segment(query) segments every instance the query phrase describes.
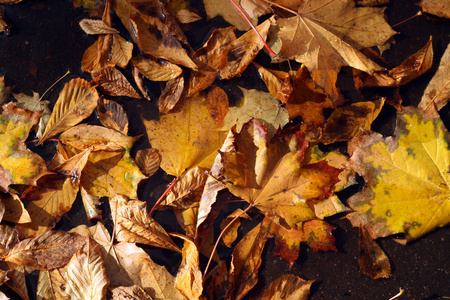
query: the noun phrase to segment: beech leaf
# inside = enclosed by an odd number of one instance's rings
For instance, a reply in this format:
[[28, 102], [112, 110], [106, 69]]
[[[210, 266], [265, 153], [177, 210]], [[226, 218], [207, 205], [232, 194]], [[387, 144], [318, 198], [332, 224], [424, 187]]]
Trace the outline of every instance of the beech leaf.
[[64, 277], [65, 268], [59, 268], [61, 269], [48, 270], [44, 270], [40, 271], [38, 281], [36, 292], [36, 298], [39, 300], [45, 300], [68, 299], [69, 297], [66, 292], [65, 288], [66, 280]]
[[158, 106], [160, 114], [165, 114], [172, 110], [179, 101], [181, 99], [184, 88], [184, 77], [181, 75], [176, 78], [172, 79], [168, 81], [158, 100]]
[[290, 274], [283, 274], [272, 282], [268, 288], [265, 291], [261, 299], [268, 300], [276, 300], [280, 299], [287, 300], [307, 300], [310, 291], [310, 287], [315, 280], [308, 281], [301, 278], [297, 276]]
[[110, 66], [103, 67], [105, 68], [92, 71], [91, 74], [95, 82], [99, 83], [99, 89], [106, 94], [112, 96], [124, 96], [141, 99], [141, 97], [135, 90], [131, 85], [126, 78], [120, 71], [115, 68]]
[[99, 117], [100, 122], [106, 127], [116, 130], [122, 134], [127, 135], [128, 131], [128, 118], [126, 113], [122, 106], [117, 103], [117, 102], [104, 99], [102, 96], [99, 100], [97, 110]]
[[161, 160], [161, 155], [160, 155], [158, 150], [154, 148], [149, 148], [151, 149], [138, 150], [136, 154], [136, 159], [135, 157], [136, 162], [143, 174], [149, 177], [151, 176], [159, 169]]
[[82, 19], [79, 23], [80, 26], [86, 34], [110, 34], [119, 33], [118, 31], [107, 24], [102, 20], [90, 19]]
[[182, 69], [175, 64], [168, 61], [162, 60], [157, 60], [149, 56], [139, 55], [131, 59], [133, 64], [139, 71], [139, 72], [150, 80], [155, 81], [165, 81], [177, 78], [179, 76], [182, 74]]
[[124, 286], [113, 288], [111, 291], [113, 300], [120, 300], [124, 299], [135, 300], [153, 300], [153, 298], [148, 294], [140, 287], [136, 285], [135, 285], [128, 287]]

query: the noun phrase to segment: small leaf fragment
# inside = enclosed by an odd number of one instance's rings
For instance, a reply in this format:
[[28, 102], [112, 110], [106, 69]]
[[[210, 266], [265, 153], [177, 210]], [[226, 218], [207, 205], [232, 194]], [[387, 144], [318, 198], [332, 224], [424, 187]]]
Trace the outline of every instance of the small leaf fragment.
[[384, 278], [389, 278], [391, 273], [391, 266], [389, 260], [387, 256], [378, 244], [372, 238], [366, 230], [362, 226], [359, 229], [359, 238], [358, 242], [359, 254], [358, 261], [360, 268], [362, 272], [368, 275], [373, 279]]

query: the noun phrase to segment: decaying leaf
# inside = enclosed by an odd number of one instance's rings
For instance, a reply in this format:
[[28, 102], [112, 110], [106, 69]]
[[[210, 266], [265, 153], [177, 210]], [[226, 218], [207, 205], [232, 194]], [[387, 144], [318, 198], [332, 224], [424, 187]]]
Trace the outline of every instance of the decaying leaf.
[[124, 197], [116, 196], [110, 199], [110, 206], [116, 229], [117, 241], [124, 241], [134, 243], [140, 243], [168, 249], [180, 252], [181, 251], [171, 239], [161, 225], [160, 225], [148, 215], [146, 202], [135, 200], [126, 201]]
[[99, 84], [99, 89], [104, 93], [111, 96], [124, 96], [141, 99], [141, 97], [135, 90], [131, 85], [123, 74], [116, 68], [109, 66], [104, 67], [104, 68], [92, 71], [91, 74], [95, 82]]
[[112, 34], [119, 33], [119, 31], [118, 31], [107, 24], [102, 20], [90, 19], [82, 19], [79, 23], [80, 26], [86, 34]]
[[136, 163], [139, 167], [143, 174], [147, 176], [148, 177], [152, 176], [159, 168], [161, 160], [161, 155], [160, 155], [158, 150], [154, 148], [149, 148], [151, 149], [138, 150], [135, 157]]
[[90, 83], [80, 78], [76, 78], [68, 82], [60, 93], [52, 112], [50, 119], [41, 138], [39, 140], [39, 144], [49, 138], [70, 128], [89, 116], [94, 110], [97, 105], [97, 102], [99, 97], [95, 87], [91, 87]]
[[308, 281], [301, 278], [297, 276], [289, 274], [284, 274], [280, 276], [280, 277], [273, 281], [263, 294], [262, 299], [267, 300], [277, 300], [281, 299], [286, 300], [307, 300], [310, 291], [310, 287], [315, 280]]
[[206, 104], [211, 117], [213, 118], [217, 126], [223, 126], [223, 121], [229, 110], [228, 111], [229, 102], [228, 97], [225, 91], [217, 86], [213, 85], [207, 95], [206, 100]]
[[122, 134], [127, 135], [128, 131], [128, 119], [127, 115], [125, 111], [121, 105], [114, 101], [107, 100], [101, 97], [98, 103], [97, 110], [99, 117], [100, 122], [106, 127], [116, 130]]
[[442, 121], [438, 118], [431, 120], [422, 119], [418, 110], [405, 107], [403, 112], [397, 116], [397, 125], [393, 137], [383, 138], [381, 134], [371, 132], [354, 139], [349, 144], [349, 151], [352, 155], [350, 162], [353, 169], [364, 177], [366, 184], [363, 190], [350, 198], [348, 203], [354, 211], [347, 216], [354, 226], [363, 226], [370, 234], [373, 239], [397, 233], [405, 233], [407, 240], [415, 239], [433, 230], [438, 227], [447, 225], [450, 221], [449, 183], [450, 179], [448, 171], [450, 164], [449, 146], [445, 138], [446, 130]]
[[359, 254], [358, 261], [361, 271], [369, 276], [374, 279], [383, 278], [389, 278], [391, 273], [391, 266], [388, 258], [384, 252], [378, 244], [372, 238], [366, 230], [362, 226], [359, 229], [359, 242], [358, 240]]
[[421, 0], [417, 5], [421, 6], [424, 11], [428, 13], [433, 14], [437, 16], [445, 18], [450, 19], [450, 5], [449, 3], [445, 1], [433, 0]]
[[141, 54], [131, 59], [133, 65], [137, 68], [139, 72], [150, 80], [155, 81], [165, 81], [177, 78], [179, 76], [182, 74], [182, 69], [175, 64], [165, 60], [158, 60], [153, 58], [149, 56], [145, 56]]
[[40, 116], [40, 112], [32, 112], [28, 110], [16, 107], [11, 102], [2, 106], [0, 118], [0, 143], [1, 147], [0, 154], [0, 191], [7, 192], [10, 184], [18, 184], [35, 185], [37, 180], [46, 173], [47, 169], [45, 165], [45, 161], [38, 155], [29, 150], [24, 143], [28, 136], [29, 132], [33, 125], [37, 124]]
[[181, 75], [176, 78], [172, 79], [168, 81], [158, 100], [158, 106], [160, 114], [165, 114], [172, 110], [181, 98], [184, 88], [184, 77]]

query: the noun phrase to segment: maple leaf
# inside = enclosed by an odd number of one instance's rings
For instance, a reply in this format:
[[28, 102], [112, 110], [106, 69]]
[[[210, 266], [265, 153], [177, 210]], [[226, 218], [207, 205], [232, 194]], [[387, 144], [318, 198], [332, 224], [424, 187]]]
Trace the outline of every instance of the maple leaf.
[[385, 44], [395, 33], [386, 22], [383, 15], [384, 8], [355, 7], [354, 0], [327, 1], [329, 0], [315, 1], [302, 1], [295, 16], [287, 19], [278, 19], [277, 23], [280, 28], [278, 35], [282, 42], [282, 46], [279, 55], [285, 58], [294, 59], [306, 65], [317, 85], [324, 89], [333, 99], [337, 96], [333, 90], [339, 70], [342, 66], [350, 66], [370, 74], [377, 70], [381, 70], [381, 67], [361, 54], [358, 50], [364, 48]]
[[18, 184], [35, 185], [37, 180], [47, 172], [45, 161], [38, 155], [27, 149], [25, 142], [30, 130], [39, 120], [41, 112], [32, 112], [28, 110], [16, 107], [11, 103], [2, 106], [0, 118], [0, 144], [2, 145], [0, 153], [0, 190], [7, 192], [10, 184]]
[[364, 177], [366, 184], [364, 189], [350, 198], [347, 203], [353, 208], [354, 212], [346, 216], [354, 226], [364, 226], [373, 238], [382, 237], [397, 233], [405, 233], [407, 240], [415, 239], [440, 226], [444, 226], [450, 222], [450, 190], [449, 185], [450, 179], [448, 171], [450, 164], [449, 146], [445, 138], [446, 131], [442, 121], [438, 118], [431, 120], [421, 119], [419, 111], [407, 107], [397, 118], [397, 125], [393, 137], [383, 138], [379, 133], [369, 132], [349, 142], [349, 151], [352, 155], [350, 162], [353, 169]]
[[265, 291], [263, 295], [263, 299], [272, 300], [280, 299], [291, 300], [307, 300], [310, 291], [310, 287], [315, 280], [308, 281], [301, 278], [297, 276], [289, 274], [283, 274], [272, 282], [268, 288]]

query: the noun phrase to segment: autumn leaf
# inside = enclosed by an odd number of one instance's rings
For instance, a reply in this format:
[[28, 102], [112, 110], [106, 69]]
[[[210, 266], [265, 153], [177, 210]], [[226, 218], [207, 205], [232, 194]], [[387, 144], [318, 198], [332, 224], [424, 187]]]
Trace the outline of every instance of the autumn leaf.
[[270, 300], [276, 300], [280, 299], [291, 300], [307, 300], [310, 291], [310, 287], [315, 280], [308, 281], [301, 278], [297, 276], [290, 274], [283, 274], [272, 282], [268, 288], [265, 291], [261, 299]]
[[144, 96], [144, 98], [150, 101], [151, 101], [151, 99], [148, 94], [147, 91], [146, 86], [145, 88], [143, 77], [139, 71], [136, 66], [133, 65], [133, 63], [131, 63], [132, 72], [133, 78], [142, 95]]
[[70, 128], [89, 116], [94, 110], [97, 105], [97, 102], [99, 97], [95, 87], [92, 87], [89, 82], [80, 78], [76, 78], [68, 82], [60, 93], [44, 132], [42, 136], [39, 140], [39, 144], [49, 138]]
[[103, 67], [105, 68], [95, 70], [91, 72], [94, 82], [98, 83], [100, 90], [104, 93], [111, 96], [124, 96], [141, 99], [141, 97], [135, 90], [131, 85], [126, 78], [120, 71], [115, 68], [110, 66]]
[[161, 155], [160, 155], [158, 150], [154, 148], [149, 148], [151, 149], [138, 150], [135, 157], [136, 163], [139, 167], [143, 174], [147, 176], [148, 177], [152, 176], [159, 168], [161, 160]]
[[170, 238], [162, 226], [158, 224], [155, 220], [148, 215], [146, 202], [135, 200], [126, 201], [123, 197], [116, 196], [110, 200], [110, 206], [116, 229], [117, 240], [120, 241], [145, 244], [172, 250], [180, 252], [180, 250]]
[[383, 138], [381, 134], [370, 132], [352, 140], [349, 144], [349, 151], [352, 155], [350, 162], [352, 168], [364, 177], [366, 184], [363, 190], [350, 198], [348, 202], [354, 212], [346, 216], [354, 226], [363, 226], [370, 234], [373, 239], [397, 233], [404, 233], [407, 240], [415, 239], [439, 227], [447, 225], [449, 220], [449, 184], [450, 180], [448, 172], [450, 156], [448, 151], [448, 143], [445, 138], [446, 132], [444, 125], [439, 118], [431, 120], [422, 119], [418, 111], [411, 108], [405, 108], [403, 112], [397, 116], [397, 125], [393, 137]]
[[182, 74], [182, 69], [175, 64], [165, 60], [158, 60], [149, 56], [145, 56], [141, 54], [134, 57], [131, 60], [133, 64], [138, 70], [139, 72], [150, 80], [155, 81], [165, 81], [177, 78]]
[[450, 6], [448, 2], [436, 0], [421, 0], [417, 5], [421, 6], [424, 11], [428, 13], [433, 14], [440, 17], [450, 19]]
[[265, 68], [257, 63], [253, 62], [257, 69], [261, 77], [265, 83], [270, 93], [275, 97], [281, 101], [285, 103], [287, 102], [289, 97], [293, 90], [289, 73], [277, 70], [272, 70]]
[[162, 157], [161, 164], [161, 168], [169, 174], [179, 177], [192, 167], [197, 166], [209, 169], [216, 154], [215, 150], [219, 149], [225, 137], [224, 132], [219, 131], [213, 119], [209, 116], [209, 112], [204, 104], [204, 95], [197, 95], [188, 101], [184, 101], [179, 108], [179, 111], [160, 116], [160, 120], [144, 120], [149, 140], [153, 148], [158, 149]]
[[153, 298], [148, 294], [140, 287], [136, 285], [132, 285], [134, 286], [127, 287], [123, 286], [119, 287], [116, 287], [111, 290], [113, 300], [129, 299], [130, 300], [153, 300]]
[[244, 95], [241, 105], [236, 107], [230, 107], [227, 114], [224, 119], [222, 129], [230, 129], [235, 123], [237, 132], [241, 131], [244, 124], [251, 120], [253, 118], [257, 119], [262, 124], [264, 124], [268, 132], [269, 136], [273, 135], [277, 129], [281, 128], [289, 122], [289, 116], [287, 110], [282, 107], [278, 99], [268, 93], [252, 89], [252, 90], [241, 89]]
[[[230, 248], [232, 247], [232, 243], [237, 239], [238, 235], [238, 230], [241, 224], [240, 223], [240, 219], [238, 218], [232, 224], [223, 235], [222, 240], [225, 245]], [[240, 217], [252, 220], [251, 219], [246, 213], [243, 213], [242, 209], [237, 209], [223, 220], [220, 226], [221, 230], [225, 230], [224, 229], [235, 217]]]
[[79, 23], [80, 26], [86, 34], [112, 34], [119, 33], [119, 31], [118, 31], [107, 24], [102, 20], [90, 19], [82, 19]]
[[176, 78], [172, 79], [168, 81], [158, 100], [158, 106], [160, 114], [166, 114], [174, 108], [181, 98], [183, 93], [184, 87], [184, 77], [181, 75]]
[[42, 114], [39, 120], [39, 122], [36, 126], [36, 135], [39, 139], [43, 133], [47, 123], [49, 120], [51, 112], [48, 106], [51, 102], [46, 100], [42, 101], [38, 93], [33, 92], [33, 96], [29, 96], [23, 93], [17, 94], [12, 94], [17, 101], [15, 105], [21, 108], [27, 109], [31, 111], [36, 112], [42, 111]]
[[421, 101], [418, 106], [419, 109], [426, 111], [430, 106], [435, 105], [438, 111], [447, 104], [450, 98], [450, 78], [448, 74], [450, 73], [450, 46], [447, 47], [441, 59], [441, 61], [437, 71], [427, 86], [422, 97]]
[[13, 227], [5, 224], [1, 224], [0, 227], [0, 256], [2, 257], [6, 255], [18, 241], [18, 234], [17, 230]]
[[41, 300], [48, 299], [68, 299], [69, 297], [66, 292], [65, 287], [66, 281], [64, 272], [66, 268], [62, 268], [58, 269], [54, 269], [50, 271], [48, 270], [44, 270], [40, 271], [38, 281], [36, 292], [37, 299]]
[[223, 126], [223, 121], [229, 110], [229, 102], [228, 97], [225, 91], [218, 87], [213, 85], [208, 93], [206, 97], [206, 104], [211, 117], [213, 118], [217, 126]]
[[359, 227], [359, 238], [358, 242], [359, 254], [358, 261], [360, 268], [362, 272], [369, 275], [372, 279], [385, 278], [389, 278], [391, 273], [391, 266], [389, 260], [387, 256], [378, 244], [377, 244], [363, 227]]
[[14, 245], [6, 254], [2, 255], [1, 259], [13, 265], [22, 266], [26, 266], [29, 268], [41, 270], [47, 270], [61, 267], [67, 264], [74, 253], [80, 249], [85, 243], [85, 238], [80, 236], [77, 234], [73, 234], [62, 231], [49, 231], [45, 233], [32, 238], [25, 239]]
[[0, 192], [0, 197], [3, 208], [0, 208], [0, 211], [5, 211], [1, 213], [2, 217], [0, 219], [11, 222], [19, 224], [28, 223], [32, 221], [30, 216], [28, 212], [25, 208], [23, 203], [20, 199], [17, 194], [4, 194]]
[[37, 180], [47, 172], [45, 161], [38, 155], [29, 150], [24, 143], [31, 129], [39, 120], [41, 113], [19, 108], [10, 103], [3, 105], [0, 118], [0, 145], [2, 145], [0, 152], [0, 189], [6, 193], [10, 184], [16, 184], [35, 185]]
[[127, 115], [125, 111], [121, 105], [114, 101], [107, 100], [102, 97], [100, 97], [97, 108], [98, 113], [100, 122], [106, 127], [116, 130], [124, 135], [128, 135], [128, 119]]

